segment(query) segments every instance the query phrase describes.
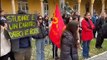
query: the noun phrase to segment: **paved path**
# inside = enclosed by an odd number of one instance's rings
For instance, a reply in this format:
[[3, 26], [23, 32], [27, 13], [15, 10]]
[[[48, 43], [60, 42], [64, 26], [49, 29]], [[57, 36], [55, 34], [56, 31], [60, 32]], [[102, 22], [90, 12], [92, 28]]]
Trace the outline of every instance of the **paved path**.
[[107, 51], [105, 52], [104, 52], [100, 54], [94, 56], [86, 60], [107, 60]]

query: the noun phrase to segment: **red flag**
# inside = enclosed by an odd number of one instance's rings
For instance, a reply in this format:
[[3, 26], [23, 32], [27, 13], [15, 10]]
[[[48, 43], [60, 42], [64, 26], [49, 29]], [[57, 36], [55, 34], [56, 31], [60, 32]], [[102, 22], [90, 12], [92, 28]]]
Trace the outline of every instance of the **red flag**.
[[59, 48], [60, 48], [60, 40], [62, 33], [65, 28], [65, 25], [62, 18], [60, 11], [58, 7], [58, 5], [56, 5], [56, 7], [54, 15], [52, 22], [51, 28], [49, 34], [49, 36], [53, 43]]

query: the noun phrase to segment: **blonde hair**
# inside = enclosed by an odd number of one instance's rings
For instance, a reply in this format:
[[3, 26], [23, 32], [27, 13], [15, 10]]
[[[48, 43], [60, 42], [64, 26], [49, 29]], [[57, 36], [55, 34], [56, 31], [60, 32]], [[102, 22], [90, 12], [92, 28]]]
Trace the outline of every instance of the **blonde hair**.
[[103, 18], [107, 17], [107, 14], [104, 12], [103, 11], [100, 15], [100, 17], [105, 17]]

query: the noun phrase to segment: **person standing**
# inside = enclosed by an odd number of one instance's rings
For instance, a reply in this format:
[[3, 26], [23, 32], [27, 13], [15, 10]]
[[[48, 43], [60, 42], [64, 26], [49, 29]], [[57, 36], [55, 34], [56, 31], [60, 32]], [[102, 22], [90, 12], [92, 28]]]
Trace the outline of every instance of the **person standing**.
[[77, 48], [78, 42], [77, 44], [78, 37], [77, 37], [78, 23], [75, 21], [71, 21], [73, 22], [69, 22], [67, 25], [66, 29], [63, 34], [61, 38], [61, 51], [60, 56], [61, 54], [60, 59], [61, 60], [78, 60], [78, 52]]
[[[92, 21], [94, 24], [96, 28], [96, 22], [98, 19], [99, 18], [96, 12], [94, 12], [92, 17]], [[96, 37], [96, 29], [93, 30], [94, 36], [95, 39]]]
[[[43, 21], [44, 26], [46, 29], [46, 33], [49, 33], [49, 26], [50, 22], [49, 24], [49, 19], [48, 15], [45, 15]], [[47, 35], [45, 39], [45, 43], [46, 45], [49, 44], [49, 40], [50, 42], [48, 35]]]
[[78, 24], [77, 35], [78, 40], [77, 43], [79, 44], [76, 46], [80, 49], [82, 49], [81, 44], [81, 37], [80, 28], [81, 30], [80, 25], [80, 20], [78, 19], [80, 19], [78, 15], [73, 15], [72, 17], [72, 21], [70, 22], [74, 21], [78, 23], [79, 25]]
[[[31, 47], [31, 37], [30, 36], [26, 36], [24, 37], [20, 37], [15, 39], [11, 39], [12, 49], [13, 52], [15, 57], [15, 60], [30, 60], [31, 58], [31, 50], [32, 52]], [[19, 11], [18, 14], [27, 14], [23, 11]]]
[[91, 15], [89, 12], [86, 12], [84, 19], [83, 18], [81, 25], [82, 23], [82, 33], [80, 34], [82, 34], [83, 48], [83, 53], [82, 54], [84, 59], [86, 59], [90, 57], [89, 55], [89, 51], [90, 47], [89, 48], [90, 42], [93, 38], [93, 30], [95, 27], [93, 23], [92, 24]]
[[[21, 37], [23, 38], [14, 39], [12, 42], [12, 46], [13, 44], [12, 48], [14, 53], [15, 59], [16, 60], [30, 60], [31, 58], [31, 38], [29, 37]], [[19, 44], [14, 44], [17, 43]], [[16, 49], [14, 49], [15, 47]], [[14, 47], [14, 48], [13, 49], [13, 47]], [[18, 47], [19, 48], [17, 48], [17, 47]]]
[[5, 26], [4, 26], [7, 30], [7, 21], [5, 17], [4, 12], [3, 10], [0, 10], [0, 20], [3, 20], [5, 22]]
[[10, 55], [9, 54], [11, 51], [11, 46], [10, 37], [6, 29], [5, 28], [5, 22], [2, 20], [0, 20], [0, 60], [8, 60], [8, 59]]
[[[4, 27], [6, 31], [8, 30], [7, 29], [8, 25], [7, 27], [8, 23], [3, 10], [1, 8], [0, 13], [0, 21], [1, 19], [4, 23]], [[14, 54], [12, 50], [12, 47], [11, 50], [9, 54], [9, 56], [11, 60], [15, 60]], [[10, 39], [10, 44], [11, 42], [11, 37]], [[8, 33], [9, 32], [7, 32], [7, 33]]]
[[102, 27], [106, 22], [106, 13], [101, 13], [100, 17], [99, 18], [96, 23], [96, 29], [98, 33], [96, 40], [96, 42], [95, 47], [99, 49], [100, 48], [102, 48], [102, 43], [103, 45], [104, 38], [102, 38], [103, 36], [101, 35], [103, 35], [102, 31]]
[[48, 34], [47, 32], [46, 34], [46, 29], [43, 24], [43, 19], [41, 15], [39, 17], [38, 15], [37, 26], [39, 30], [39, 33], [37, 35], [33, 36], [32, 36], [35, 40], [36, 38], [36, 54], [37, 52], [36, 57], [37, 55], [36, 60], [45, 60], [44, 52], [45, 42], [45, 38]]
[[[59, 56], [58, 56], [58, 47], [50, 40], [51, 43], [52, 43], [52, 57], [53, 57], [53, 59], [55, 59], [56, 60], [59, 59]], [[52, 24], [52, 20], [54, 19], [52, 17], [50, 23], [49, 23], [49, 32]], [[49, 38], [50, 39], [50, 38]]]

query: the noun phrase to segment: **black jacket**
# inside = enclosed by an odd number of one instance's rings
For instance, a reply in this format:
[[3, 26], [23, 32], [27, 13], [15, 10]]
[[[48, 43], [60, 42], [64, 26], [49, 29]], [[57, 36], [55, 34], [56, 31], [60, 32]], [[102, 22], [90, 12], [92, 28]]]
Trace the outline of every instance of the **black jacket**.
[[105, 23], [102, 27], [102, 37], [107, 38], [107, 23]]
[[78, 58], [77, 47], [75, 47], [75, 43], [72, 33], [68, 31], [65, 31], [62, 36], [61, 41], [61, 59], [59, 60], [78, 60]]
[[104, 19], [103, 18], [99, 18], [96, 22], [96, 26], [95, 24], [96, 28], [96, 30], [99, 31], [102, 27], [102, 26], [104, 23]]
[[39, 31], [40, 32], [36, 35], [31, 37], [33, 37], [35, 39], [41, 39], [45, 38], [48, 34], [48, 32], [47, 32], [45, 27], [42, 25], [38, 27]]
[[4, 29], [4, 35], [7, 40], [10, 39], [11, 39], [9, 34], [7, 30]]

